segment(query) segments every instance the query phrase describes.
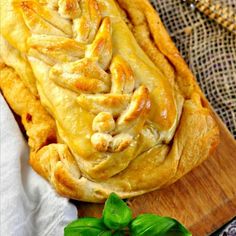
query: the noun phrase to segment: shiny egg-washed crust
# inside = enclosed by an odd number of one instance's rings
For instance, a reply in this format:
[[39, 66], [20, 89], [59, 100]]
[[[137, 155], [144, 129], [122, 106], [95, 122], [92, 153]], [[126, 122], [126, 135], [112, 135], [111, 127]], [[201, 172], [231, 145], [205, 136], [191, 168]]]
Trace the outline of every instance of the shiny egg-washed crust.
[[61, 195], [78, 200], [93, 202], [103, 202], [111, 192], [115, 192], [123, 198], [131, 197], [169, 185], [198, 165], [214, 150], [219, 140], [219, 131], [205, 100], [193, 76], [170, 38], [157, 14], [147, 0], [58, 0], [1, 0], [1, 56], [0, 67], [1, 71], [0, 84], [2, 93], [15, 113], [21, 116], [27, 134], [30, 148], [30, 163], [37, 172], [48, 180]]

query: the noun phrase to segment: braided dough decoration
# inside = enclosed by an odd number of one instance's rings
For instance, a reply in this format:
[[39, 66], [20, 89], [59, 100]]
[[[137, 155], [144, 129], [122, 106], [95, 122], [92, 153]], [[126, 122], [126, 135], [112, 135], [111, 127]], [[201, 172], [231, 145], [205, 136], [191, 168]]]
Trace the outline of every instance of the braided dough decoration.
[[2, 0], [1, 5], [1, 68], [1, 90], [13, 110], [20, 115], [28, 136], [31, 150], [30, 163], [38, 173], [48, 179], [59, 193], [68, 197], [85, 201], [102, 202], [107, 198], [110, 192], [116, 192], [123, 198], [134, 196], [162, 187], [175, 181], [203, 161], [218, 143], [218, 128], [192, 75], [165, 30], [158, 16], [147, 0], [15, 0]]

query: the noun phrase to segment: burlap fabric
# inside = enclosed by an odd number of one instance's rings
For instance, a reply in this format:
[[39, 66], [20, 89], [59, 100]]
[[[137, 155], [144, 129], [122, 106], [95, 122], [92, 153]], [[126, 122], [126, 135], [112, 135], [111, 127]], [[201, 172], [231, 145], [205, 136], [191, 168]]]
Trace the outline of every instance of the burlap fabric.
[[[151, 2], [158, 12], [170, 35], [175, 42], [177, 47], [190, 67], [197, 79], [200, 86], [211, 104], [234, 136], [236, 139], [236, 36], [226, 30], [209, 19], [198, 11], [193, 11], [187, 4], [180, 0], [151, 0]], [[232, 8], [236, 13], [236, 0], [221, 0], [224, 5]]]

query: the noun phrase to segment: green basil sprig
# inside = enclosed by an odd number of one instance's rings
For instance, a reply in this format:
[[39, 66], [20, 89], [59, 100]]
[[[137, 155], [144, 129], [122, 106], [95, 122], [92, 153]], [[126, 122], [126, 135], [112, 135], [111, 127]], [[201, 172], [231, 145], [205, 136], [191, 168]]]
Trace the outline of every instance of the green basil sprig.
[[64, 236], [122, 236], [126, 235], [137, 236], [191, 236], [192, 234], [182, 225], [174, 219], [167, 217], [162, 217], [157, 215], [151, 214], [144, 214], [140, 215], [132, 220], [132, 214], [131, 210], [124, 201], [121, 200], [115, 193], [111, 193], [105, 204], [102, 218], [100, 219], [90, 217], [86, 218], [81, 218], [67, 225], [64, 230]]

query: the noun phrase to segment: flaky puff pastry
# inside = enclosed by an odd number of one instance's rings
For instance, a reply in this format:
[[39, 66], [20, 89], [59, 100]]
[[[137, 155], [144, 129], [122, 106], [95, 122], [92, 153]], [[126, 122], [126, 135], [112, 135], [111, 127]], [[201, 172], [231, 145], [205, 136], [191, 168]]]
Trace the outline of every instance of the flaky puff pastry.
[[135, 196], [167, 185], [175, 181], [201, 163], [217, 145], [219, 138], [218, 129], [206, 102], [191, 73], [174, 45], [155, 11], [147, 0], [1, 0], [1, 90], [12, 109], [20, 116], [29, 138], [30, 154], [30, 163], [35, 170], [49, 181], [61, 195], [84, 201], [103, 202], [112, 191], [124, 198]]

